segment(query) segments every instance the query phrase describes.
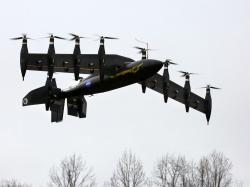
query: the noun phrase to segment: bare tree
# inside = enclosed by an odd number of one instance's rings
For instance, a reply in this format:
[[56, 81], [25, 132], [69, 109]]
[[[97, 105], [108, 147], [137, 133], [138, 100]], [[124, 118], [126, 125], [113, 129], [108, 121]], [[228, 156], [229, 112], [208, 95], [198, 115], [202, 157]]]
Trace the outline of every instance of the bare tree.
[[203, 187], [210, 186], [210, 177], [211, 179], [210, 174], [210, 166], [208, 158], [204, 157], [202, 158], [201, 158], [197, 167], [197, 176], [198, 180], [197, 183], [198, 183], [200, 187]]
[[112, 178], [110, 180], [110, 186], [113, 187], [140, 187], [144, 185], [145, 183], [145, 174], [143, 170], [143, 166], [140, 160], [135, 157], [135, 155], [130, 152], [125, 151], [122, 156], [118, 162], [117, 167], [113, 174]]
[[167, 155], [163, 157], [157, 162], [156, 167], [154, 171], [154, 181], [157, 186], [162, 187], [172, 187], [183, 186], [187, 186], [189, 180], [188, 176], [189, 168], [188, 164], [183, 156], [179, 156], [177, 157]]
[[223, 153], [218, 152], [214, 151], [213, 153], [209, 155], [210, 167], [210, 175], [213, 187], [229, 187], [232, 182], [232, 176], [231, 174], [232, 164], [229, 160], [229, 159], [225, 157]]
[[229, 187], [232, 183], [232, 173], [231, 175], [232, 163], [228, 160], [230, 159], [226, 158], [222, 153], [214, 152], [207, 156], [200, 159], [197, 169], [197, 173], [199, 184], [200, 187]]
[[10, 180], [5, 180], [0, 182], [0, 187], [31, 187], [31, 185], [23, 184], [19, 182], [18, 182], [14, 179]]
[[86, 162], [83, 162], [81, 157], [80, 156], [72, 155], [72, 156], [61, 161], [60, 166], [58, 167], [53, 167], [50, 172], [50, 176], [49, 187], [92, 187], [96, 186], [95, 181], [95, 179], [93, 173], [91, 169], [87, 167]]
[[161, 158], [161, 159], [157, 161], [156, 167], [154, 171], [154, 178], [155, 178], [154, 182], [157, 186], [162, 187], [167, 187], [170, 182], [169, 181], [169, 155], [166, 155]]

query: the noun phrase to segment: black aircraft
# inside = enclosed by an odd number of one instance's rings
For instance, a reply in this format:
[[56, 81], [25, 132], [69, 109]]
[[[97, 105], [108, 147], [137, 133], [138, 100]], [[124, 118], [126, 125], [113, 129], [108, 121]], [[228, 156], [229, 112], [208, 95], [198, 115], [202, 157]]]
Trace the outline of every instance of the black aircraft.
[[[105, 53], [104, 43], [105, 39], [116, 39], [118, 38], [100, 36], [100, 44], [98, 54], [81, 54], [80, 45], [80, 39], [85, 38], [71, 33], [72, 38], [75, 42], [75, 48], [73, 54], [55, 54], [54, 39], [66, 39], [61, 37], [50, 34], [49, 38], [50, 44], [47, 54], [33, 53], [28, 53], [27, 41], [29, 38], [24, 34], [23, 36], [11, 39], [16, 40], [22, 39], [22, 46], [20, 58], [20, 63], [23, 80], [27, 70], [40, 71], [47, 71], [47, 80], [44, 86], [33, 90], [26, 95], [23, 99], [23, 106], [45, 104], [46, 110], [51, 110], [51, 122], [59, 122], [63, 120], [63, 116], [65, 101], [67, 98], [68, 115], [84, 118], [86, 117], [87, 105], [85, 96], [109, 91], [136, 83], [141, 84], [143, 93], [146, 93], [146, 87], [163, 94], [164, 102], [167, 103], [169, 97], [185, 105], [187, 113], [190, 107], [205, 114], [207, 121], [209, 121], [212, 107], [212, 101], [210, 91], [211, 88], [218, 89], [209, 85], [206, 87], [206, 94], [205, 99], [191, 92], [189, 78], [192, 73], [186, 72], [181, 72], [186, 79], [184, 87], [177, 84], [170, 80], [168, 66], [174, 64], [171, 60], [161, 61], [147, 58], [149, 49], [147, 48], [136, 47], [142, 55], [142, 59], [137, 61], [123, 56]], [[52, 77], [54, 72], [73, 73], [75, 80], [80, 80], [78, 84], [65, 91], [57, 88], [56, 80]], [[81, 80], [78, 74], [91, 74], [86, 78]], [[157, 73], [164, 66], [163, 76]]]

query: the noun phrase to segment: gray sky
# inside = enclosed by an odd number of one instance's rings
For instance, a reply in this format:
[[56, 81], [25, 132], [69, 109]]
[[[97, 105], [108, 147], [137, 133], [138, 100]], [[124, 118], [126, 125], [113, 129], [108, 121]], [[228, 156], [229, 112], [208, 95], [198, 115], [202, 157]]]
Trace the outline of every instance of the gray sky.
[[[250, 100], [249, 96], [250, 86], [249, 82], [250, 38], [250, 0], [189, 0], [121, 1], [115, 0], [95, 1], [74, 0], [70, 1], [60, 0], [51, 1], [47, 0], [40, 1], [28, 0], [19, 1], [15, 0], [3, 1], [0, 10], [1, 27], [0, 32], [1, 42], [0, 46], [2, 67], [0, 71], [1, 93], [0, 153], [0, 179], [13, 178], [38, 186], [45, 186], [48, 179], [49, 169], [65, 157], [74, 153], [79, 153], [95, 171], [97, 179], [99, 185], [110, 178], [119, 157], [125, 149], [131, 149], [143, 162], [147, 173], [150, 177], [155, 161], [165, 153], [186, 155], [188, 159], [196, 160], [214, 150], [221, 151], [233, 161], [233, 174], [235, 178], [244, 182], [244, 186], [250, 186], [249, 172], [250, 164], [249, 137], [250, 131], [249, 108]], [[172, 100], [168, 104], [164, 104], [162, 95], [147, 89], [147, 94], [142, 95], [140, 85], [135, 85], [110, 92], [86, 98], [88, 103], [87, 119], [79, 119], [65, 115], [63, 123], [55, 124], [50, 124], [50, 113], [45, 111], [44, 106], [22, 107], [21, 102], [24, 95], [30, 90], [43, 85], [46, 79], [46, 73], [27, 72], [26, 81], [22, 83], [19, 65], [20, 42], [9, 41], [8, 38], [18, 36], [25, 31], [32, 37], [41, 37], [50, 32], [63, 36], [70, 32], [86, 36], [101, 34], [121, 37], [120, 41], [106, 41], [106, 52], [124, 55], [134, 59], [141, 58], [132, 47], [136, 45], [135, 37], [149, 41], [151, 47], [159, 50], [150, 53], [150, 57], [161, 60], [170, 58], [181, 65], [171, 68], [170, 74], [172, 80], [183, 85], [185, 80], [179, 77], [178, 70], [185, 70], [199, 73], [199, 75], [191, 77], [193, 91], [204, 97], [205, 91], [198, 88], [208, 83], [224, 88], [220, 91], [213, 91], [213, 108], [210, 125], [206, 125], [205, 116], [193, 110], [186, 114], [184, 106]], [[47, 52], [48, 40], [37, 40], [29, 42], [29, 52]], [[91, 40], [83, 40], [81, 47], [83, 53], [96, 53], [98, 49], [98, 43]], [[73, 51], [74, 43], [63, 41], [56, 41], [56, 52], [61, 53], [69, 53]], [[58, 85], [63, 88], [69, 86], [73, 79], [73, 75], [56, 74]]]

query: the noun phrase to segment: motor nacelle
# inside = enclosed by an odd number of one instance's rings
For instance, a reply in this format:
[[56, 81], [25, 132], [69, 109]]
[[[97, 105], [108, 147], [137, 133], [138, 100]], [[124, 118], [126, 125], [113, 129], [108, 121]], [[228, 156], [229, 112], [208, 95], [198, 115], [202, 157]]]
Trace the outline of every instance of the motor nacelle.
[[21, 72], [23, 80], [24, 80], [24, 78], [26, 73], [28, 62], [28, 53], [27, 40], [23, 39], [23, 42], [21, 50], [20, 59], [20, 64]]
[[212, 100], [210, 90], [210, 88], [206, 88], [206, 89], [205, 103], [203, 104], [205, 104], [204, 109], [205, 107], [205, 112], [207, 121], [209, 122], [211, 114], [212, 106]]
[[189, 112], [190, 100], [191, 86], [190, 87], [189, 75], [186, 75], [186, 79], [184, 87], [184, 93], [183, 98], [184, 96], [185, 106], [186, 112]]
[[79, 79], [80, 69], [80, 55], [74, 55], [74, 76], [76, 81], [80, 80]]
[[169, 95], [169, 79], [170, 81], [169, 73], [168, 69], [169, 65], [177, 65], [177, 64], [172, 62], [170, 61], [172, 60], [168, 59], [164, 62], [163, 63], [164, 65], [163, 78], [162, 82], [163, 86], [162, 84], [163, 90], [164, 102], [167, 103]]

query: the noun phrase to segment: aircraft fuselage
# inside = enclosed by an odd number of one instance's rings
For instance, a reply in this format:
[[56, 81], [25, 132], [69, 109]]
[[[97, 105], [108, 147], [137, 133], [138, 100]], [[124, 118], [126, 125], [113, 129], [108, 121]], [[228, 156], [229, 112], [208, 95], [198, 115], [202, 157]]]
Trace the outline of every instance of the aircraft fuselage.
[[83, 80], [76, 86], [66, 91], [61, 91], [60, 97], [68, 97], [82, 95], [91, 95], [99, 93], [105, 92], [116, 89], [136, 83], [145, 80], [149, 78], [158, 72], [162, 67], [162, 62], [157, 60], [146, 59], [148, 60], [142, 60], [128, 63], [123, 66], [125, 67], [112, 66], [114, 67], [107, 67], [104, 78], [101, 82], [99, 74], [92, 75]]

